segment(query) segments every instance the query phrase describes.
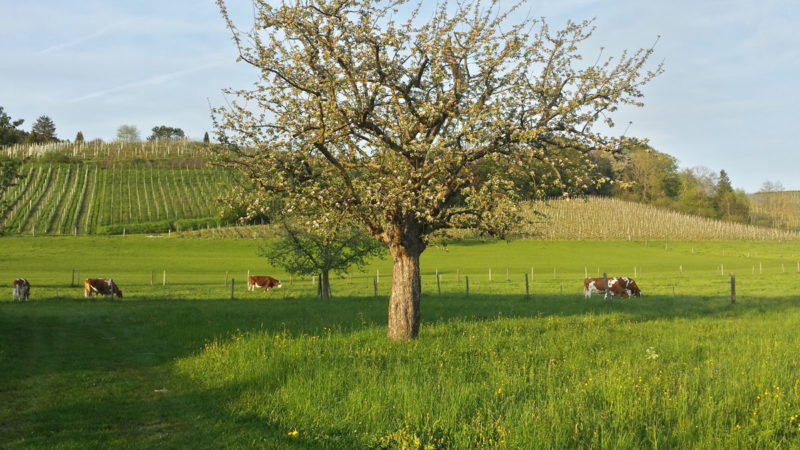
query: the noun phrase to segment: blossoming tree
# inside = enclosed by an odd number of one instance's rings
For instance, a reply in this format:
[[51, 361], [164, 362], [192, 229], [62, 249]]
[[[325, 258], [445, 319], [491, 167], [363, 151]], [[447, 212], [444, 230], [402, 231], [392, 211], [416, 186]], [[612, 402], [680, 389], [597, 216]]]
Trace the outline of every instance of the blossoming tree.
[[544, 20], [529, 18], [514, 21], [519, 4], [507, 11], [482, 7], [478, 0], [464, 0], [455, 5], [440, 2], [434, 11], [422, 13], [423, 3], [409, 6], [407, 0], [299, 0], [282, 2], [279, 7], [258, 1], [252, 29], [243, 32], [232, 22], [223, 0], [218, 3], [240, 53], [240, 59], [261, 72], [253, 89], [228, 90], [229, 104], [213, 109], [219, 140], [228, 151], [225, 159], [253, 180], [266, 199], [250, 209], [267, 208], [269, 195], [280, 195], [289, 211], [307, 213], [306, 227], [325, 230], [333, 219], [326, 211], [345, 212], [389, 249], [393, 262], [387, 337], [397, 341], [417, 338], [420, 322], [420, 258], [433, 231], [452, 227], [477, 226], [491, 233], [503, 233], [513, 214], [513, 200], [521, 179], [534, 196], [556, 191], [569, 196], [597, 181], [587, 152], [615, 144], [596, 130], [598, 124], [614, 125], [609, 115], [621, 104], [641, 105], [641, 88], [661, 71], [661, 66], [647, 70], [652, 48], [583, 64], [578, 47], [592, 34], [592, 22], [568, 23], [562, 30], [552, 31]]

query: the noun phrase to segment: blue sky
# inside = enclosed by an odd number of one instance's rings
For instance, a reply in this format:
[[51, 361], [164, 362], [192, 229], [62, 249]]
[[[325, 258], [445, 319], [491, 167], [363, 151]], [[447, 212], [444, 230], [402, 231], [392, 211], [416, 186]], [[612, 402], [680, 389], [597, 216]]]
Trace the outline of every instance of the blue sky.
[[[569, 20], [595, 18], [596, 32], [583, 49], [586, 60], [595, 58], [600, 47], [605, 47], [604, 56], [650, 46], [660, 34], [654, 59], [665, 63], [665, 72], [645, 88], [645, 108], [622, 109], [615, 117], [619, 134], [632, 122], [627, 135], [648, 138], [656, 149], [677, 157], [680, 167], [704, 166], [715, 172], [727, 170], [735, 187], [754, 193], [764, 181], [781, 182], [787, 189], [800, 190], [800, 154], [796, 146], [797, 107], [800, 103], [800, 2], [785, 0], [581, 0], [535, 1], [524, 6], [520, 13], [545, 18], [554, 29]], [[51, 116], [61, 139], [73, 139], [79, 130], [88, 139], [113, 140], [120, 124], [136, 125], [144, 139], [153, 127], [160, 125], [180, 127], [191, 137], [200, 139], [206, 131], [213, 135], [209, 106], [223, 103], [222, 88], [250, 86], [257, 76], [248, 66], [235, 62], [237, 53], [213, 0], [28, 1], [0, 0], [0, 104], [13, 119], [24, 119], [27, 131], [39, 115]], [[237, 22], [246, 24], [254, 12], [250, 0], [228, 1], [228, 7]]]

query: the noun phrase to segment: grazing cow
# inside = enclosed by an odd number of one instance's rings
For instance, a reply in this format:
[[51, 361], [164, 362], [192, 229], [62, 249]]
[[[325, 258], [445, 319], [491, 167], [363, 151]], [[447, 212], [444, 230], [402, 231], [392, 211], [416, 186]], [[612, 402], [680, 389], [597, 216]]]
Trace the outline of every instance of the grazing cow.
[[111, 299], [115, 295], [119, 298], [123, 298], [122, 292], [114, 281], [113, 279], [90, 279], [85, 279], [84, 286], [85, 297], [88, 298], [94, 293], [96, 295], [103, 295]]
[[256, 288], [262, 288], [263, 286], [265, 293], [269, 290], [274, 287], [281, 288], [282, 286], [281, 282], [273, 277], [267, 276], [248, 276], [248, 290], [252, 291]]
[[30, 284], [25, 278], [19, 278], [14, 281], [13, 286], [13, 301], [27, 301], [29, 297], [30, 288]]
[[[619, 294], [622, 298], [628, 298], [631, 296], [641, 297], [641, 292], [636, 283], [633, 279], [626, 277], [608, 277], [608, 283], [609, 291], [612, 297]], [[585, 278], [584, 283], [584, 294], [585, 298], [589, 298], [594, 293], [605, 294], [604, 278]]]

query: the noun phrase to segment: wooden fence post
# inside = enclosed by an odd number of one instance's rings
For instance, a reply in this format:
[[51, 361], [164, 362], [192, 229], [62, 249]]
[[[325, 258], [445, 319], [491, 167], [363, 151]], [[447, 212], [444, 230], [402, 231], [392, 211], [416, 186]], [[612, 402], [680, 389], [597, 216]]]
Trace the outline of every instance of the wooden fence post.
[[734, 272], [731, 272], [731, 303], [734, 304], [736, 303], [735, 284], [735, 276]]
[[376, 276], [375, 278], [373, 278], [374, 296], [377, 297], [378, 295], [378, 280]]
[[609, 301], [611, 300], [611, 296], [610, 294], [608, 278], [607, 273], [604, 272], [603, 275], [604, 281], [604, 285], [605, 299]]
[[235, 279], [231, 279], [231, 292], [230, 297], [232, 301], [234, 298], [234, 289]]
[[468, 298], [469, 294], [469, 280], [468, 276], [465, 276], [466, 284], [466, 295]]
[[438, 295], [441, 296], [440, 279], [438, 272], [438, 270], [437, 268], [436, 279]]
[[526, 298], [528, 298], [530, 297], [529, 290], [529, 282], [528, 275], [526, 272], [525, 277], [525, 282]]
[[150, 275], [150, 283], [152, 287], [154, 284], [154, 272], [155, 271], [151, 270]]
[[166, 270], [163, 271], [162, 286], [165, 286], [166, 282]]

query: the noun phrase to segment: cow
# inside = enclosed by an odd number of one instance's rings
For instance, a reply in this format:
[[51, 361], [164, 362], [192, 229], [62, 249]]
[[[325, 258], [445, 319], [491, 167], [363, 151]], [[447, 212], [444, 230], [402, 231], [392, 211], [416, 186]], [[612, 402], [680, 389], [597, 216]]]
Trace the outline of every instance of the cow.
[[113, 279], [85, 279], [84, 288], [85, 297], [88, 298], [93, 294], [98, 295], [102, 295], [111, 298], [115, 295], [119, 298], [123, 298], [122, 292], [114, 281]]
[[13, 301], [27, 301], [29, 297], [30, 289], [30, 283], [24, 278], [19, 278], [14, 281], [13, 286]]
[[[612, 297], [619, 294], [622, 298], [628, 298], [632, 296], [641, 297], [642, 293], [633, 279], [626, 277], [608, 277], [608, 283], [609, 291]], [[604, 278], [585, 278], [584, 283], [584, 297], [589, 298], [594, 293], [605, 294]]]
[[265, 292], [269, 291], [273, 287], [281, 288], [282, 286], [281, 282], [273, 277], [267, 276], [248, 276], [248, 290], [252, 291], [256, 288], [262, 288], [263, 286]]

